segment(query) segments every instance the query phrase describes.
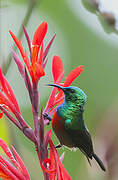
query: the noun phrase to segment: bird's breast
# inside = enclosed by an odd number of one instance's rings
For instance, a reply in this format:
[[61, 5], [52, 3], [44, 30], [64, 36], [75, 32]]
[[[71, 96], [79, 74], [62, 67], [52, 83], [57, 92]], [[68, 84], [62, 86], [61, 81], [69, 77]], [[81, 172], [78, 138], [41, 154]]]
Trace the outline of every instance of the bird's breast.
[[61, 118], [58, 114], [56, 110], [54, 114], [53, 113], [52, 122], [52, 127], [54, 131], [59, 132], [57, 131], [62, 131], [64, 128], [64, 122], [61, 121]]
[[70, 148], [74, 147], [74, 145], [71, 139], [68, 135], [68, 134], [65, 129], [64, 125], [64, 121], [61, 120], [63, 119], [59, 116], [57, 111], [56, 111], [53, 116], [52, 121], [52, 127], [55, 134], [59, 140], [61, 145], [64, 145], [68, 147], [72, 147]]

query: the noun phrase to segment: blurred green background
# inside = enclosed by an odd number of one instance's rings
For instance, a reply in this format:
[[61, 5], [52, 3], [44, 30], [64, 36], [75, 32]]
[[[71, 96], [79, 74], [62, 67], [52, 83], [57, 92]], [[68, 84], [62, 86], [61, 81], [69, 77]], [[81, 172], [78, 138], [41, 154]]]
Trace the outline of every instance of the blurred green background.
[[[32, 40], [32, 37], [34, 32], [40, 23], [44, 20], [48, 22], [48, 33], [46, 37], [45, 44], [51, 39], [52, 35], [56, 32], [56, 38], [52, 46], [48, 57], [49, 57], [48, 65], [46, 69], [46, 75], [39, 84], [39, 88], [41, 99], [40, 107], [45, 107], [46, 102], [48, 99], [51, 89], [45, 86], [48, 82], [52, 82], [51, 71], [51, 62], [53, 55], [58, 54], [63, 61], [65, 72], [66, 70], [65, 76], [78, 65], [83, 65], [84, 72], [76, 80], [73, 84], [84, 90], [87, 95], [87, 104], [85, 112], [85, 121], [94, 141], [95, 150], [103, 160], [106, 166], [108, 166], [108, 171], [105, 173], [101, 171], [94, 160], [92, 162], [92, 167], [89, 167], [88, 163], [85, 157], [81, 154], [79, 150], [75, 152], [67, 149], [58, 150], [60, 155], [63, 151], [66, 151], [63, 163], [73, 180], [82, 180], [86, 179], [95, 180], [117, 179], [118, 175], [115, 171], [118, 167], [118, 161], [116, 160], [118, 156], [118, 146], [114, 147], [114, 141], [116, 145], [117, 143], [116, 137], [118, 136], [118, 109], [117, 111], [118, 103], [118, 35], [111, 31], [111, 27], [107, 26], [107, 27], [112, 33], [106, 33], [97, 16], [84, 7], [81, 1], [78, 0], [78, 6], [74, 4], [76, 0], [70, 1], [72, 0], [39, 0], [35, 1], [25, 0], [1, 0], [0, 17], [1, 30], [0, 35], [0, 66], [7, 62], [8, 56], [10, 52], [10, 48], [13, 47], [13, 42], [8, 33], [9, 29], [17, 35], [30, 3], [36, 2], [30, 13], [30, 17], [28, 21], [27, 29]], [[10, 123], [3, 118], [4, 123], [0, 124], [0, 137], [4, 138], [9, 143], [14, 144], [17, 150], [21, 155], [30, 173], [32, 180], [43, 179], [42, 174], [33, 145]], [[19, 74], [18, 73], [16, 66], [12, 58], [12, 62], [8, 70], [6, 75], [14, 91], [22, 110], [23, 116], [32, 127], [31, 111], [31, 107], [25, 87]], [[26, 46], [26, 41], [23, 35], [22, 40], [24, 47]], [[53, 135], [53, 139], [56, 145], [58, 142]], [[109, 158], [105, 158], [107, 153], [109, 153]], [[46, 130], [51, 128], [50, 125]]]

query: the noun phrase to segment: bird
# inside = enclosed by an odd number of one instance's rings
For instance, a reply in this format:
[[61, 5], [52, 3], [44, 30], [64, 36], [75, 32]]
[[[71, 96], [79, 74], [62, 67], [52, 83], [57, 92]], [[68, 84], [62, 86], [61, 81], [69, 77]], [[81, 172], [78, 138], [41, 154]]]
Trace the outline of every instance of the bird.
[[52, 124], [52, 128], [55, 134], [59, 141], [59, 145], [56, 146], [56, 148], [59, 148], [63, 146], [63, 145], [69, 148], [79, 148], [81, 152], [85, 155], [90, 165], [92, 165], [91, 164], [90, 160], [95, 159], [100, 167], [103, 171], [106, 171], [105, 167], [103, 163], [100, 159], [95, 153], [93, 147], [91, 136], [85, 124], [83, 115], [84, 113], [87, 97], [85, 93], [79, 88], [75, 86], [64, 87], [56, 84], [49, 84], [47, 85], [55, 87], [63, 91], [64, 95], [64, 102], [57, 106], [55, 111], [52, 117], [51, 124]]

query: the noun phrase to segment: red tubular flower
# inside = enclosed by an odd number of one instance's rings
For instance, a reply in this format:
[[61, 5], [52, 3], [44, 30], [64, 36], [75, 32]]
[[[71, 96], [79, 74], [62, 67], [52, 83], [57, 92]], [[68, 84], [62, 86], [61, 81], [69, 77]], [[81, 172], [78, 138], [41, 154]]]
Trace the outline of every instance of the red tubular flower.
[[6, 144], [1, 138], [0, 140], [0, 147], [2, 148], [6, 155], [9, 159], [11, 161], [9, 161], [5, 158], [0, 155], [0, 178], [3, 178], [5, 180], [30, 180], [30, 177], [28, 172], [22, 160], [16, 151], [13, 147], [13, 146], [11, 147], [13, 152], [13, 155], [12, 153], [8, 146]]
[[[20, 109], [18, 103], [14, 94], [11, 87], [10, 86], [8, 82], [2, 73], [1, 67], [0, 69], [0, 105], [6, 109], [10, 111], [15, 115], [16, 115], [16, 110], [19, 114], [20, 113]], [[2, 113], [0, 113], [0, 117], [2, 117]]]
[[[9, 84], [8, 82], [2, 73], [1, 67], [0, 69], [0, 117], [1, 119], [4, 113], [11, 121], [12, 122], [26, 135], [24, 136], [27, 136], [31, 141], [36, 142], [36, 141], [33, 130], [30, 127], [27, 123], [23, 118], [21, 113], [20, 110], [18, 103], [12, 89]], [[10, 113], [12, 112], [13, 114]]]
[[[66, 87], [70, 86], [75, 79], [80, 75], [83, 70], [82, 67], [84, 66], [79, 66], [73, 70], [72, 71], [66, 78], [64, 82], [65, 83], [61, 83], [61, 81], [64, 75], [63, 66], [63, 64], [59, 56], [54, 56], [52, 62], [52, 72], [54, 83], [55, 84], [62, 85], [60, 86]], [[50, 113], [50, 115], [54, 112], [55, 108], [54, 107], [59, 104], [63, 102], [64, 101], [64, 97], [63, 92], [59, 90], [59, 92], [57, 95], [57, 88], [54, 87], [51, 94], [47, 104], [44, 112], [46, 113]]]
[[[32, 45], [31, 45], [29, 37], [26, 30], [23, 25], [23, 28], [28, 44], [30, 52], [30, 61], [27, 55], [26, 50], [24, 51], [23, 47], [21, 43], [11, 31], [9, 31], [12, 37], [20, 52], [24, 62], [27, 68], [32, 79], [32, 82], [35, 83], [35, 82], [38, 83], [39, 79], [43, 76], [45, 75], [44, 68], [47, 61], [44, 61], [47, 55], [49, 49], [54, 39], [55, 35], [53, 37], [44, 51], [43, 50], [43, 41], [46, 35], [47, 31], [47, 23], [45, 22], [43, 22], [37, 29], [34, 34], [32, 42]], [[15, 58], [13, 52], [12, 54], [16, 62], [16, 58], [17, 60], [17, 64], [19, 69], [20, 69], [19, 66], [22, 66], [21, 65], [18, 61], [18, 59], [15, 54]], [[40, 54], [39, 52], [40, 50]]]
[[[63, 165], [60, 159], [57, 151], [51, 139], [51, 137], [48, 142], [50, 146], [50, 159], [45, 159], [42, 164], [42, 167], [46, 173], [49, 173], [50, 179], [51, 180], [72, 180], [72, 178], [71, 178], [66, 170]], [[47, 165], [47, 169], [46, 167]]]

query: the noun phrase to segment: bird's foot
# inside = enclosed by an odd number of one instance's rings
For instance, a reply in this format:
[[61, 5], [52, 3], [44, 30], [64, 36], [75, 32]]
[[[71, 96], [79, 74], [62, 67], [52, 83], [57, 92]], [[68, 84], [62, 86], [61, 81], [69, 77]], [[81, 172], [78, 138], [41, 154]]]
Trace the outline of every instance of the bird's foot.
[[49, 114], [46, 113], [44, 114], [43, 115], [44, 119], [48, 119], [50, 121], [53, 119], [47, 115]]

